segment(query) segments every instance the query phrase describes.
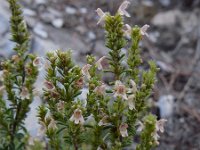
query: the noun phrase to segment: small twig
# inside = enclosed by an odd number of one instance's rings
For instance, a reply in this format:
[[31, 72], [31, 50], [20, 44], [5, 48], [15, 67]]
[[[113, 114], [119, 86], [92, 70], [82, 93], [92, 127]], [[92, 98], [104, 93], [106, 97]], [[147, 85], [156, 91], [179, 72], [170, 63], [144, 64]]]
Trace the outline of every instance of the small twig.
[[182, 105], [181, 108], [183, 111], [189, 114], [195, 118], [196, 118], [199, 123], [200, 123], [200, 114], [196, 111], [197, 110], [193, 108], [185, 105]]

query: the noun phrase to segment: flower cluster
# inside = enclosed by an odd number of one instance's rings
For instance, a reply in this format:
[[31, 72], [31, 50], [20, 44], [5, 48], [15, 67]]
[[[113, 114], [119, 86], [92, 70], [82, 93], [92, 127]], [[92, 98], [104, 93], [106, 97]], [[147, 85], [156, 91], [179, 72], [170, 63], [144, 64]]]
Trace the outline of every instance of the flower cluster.
[[[9, 60], [3, 63], [3, 71], [0, 71], [0, 80], [3, 84], [0, 88], [0, 131], [7, 131], [0, 139], [0, 149], [15, 149], [17, 145], [22, 145], [23, 149], [36, 148], [34, 144], [45, 147], [43, 143], [38, 144], [38, 140], [34, 140], [25, 134], [23, 123], [32, 100], [34, 96], [39, 96], [44, 100], [44, 104], [38, 107], [38, 113], [39, 123], [41, 127], [39, 131], [40, 137], [47, 139], [47, 147], [57, 150], [68, 149], [92, 149], [103, 150], [108, 149], [119, 150], [129, 146], [133, 143], [133, 137], [139, 134], [140, 141], [137, 145], [137, 150], [149, 150], [158, 143], [159, 137], [158, 132], [164, 133], [164, 127], [165, 119], [157, 120], [155, 116], [148, 113], [146, 100], [151, 93], [154, 84], [156, 80], [157, 67], [153, 61], [149, 61], [149, 70], [141, 70], [142, 61], [140, 57], [139, 42], [144, 36], [148, 36], [147, 30], [150, 25], [145, 25], [140, 28], [136, 26], [134, 27], [124, 23], [123, 18], [132, 16], [126, 11], [131, 2], [125, 0], [119, 7], [116, 14], [113, 16], [107, 12], [103, 12], [99, 7], [96, 11], [99, 17], [97, 24], [101, 24], [105, 30], [106, 38], [105, 46], [109, 49], [108, 54], [98, 59], [91, 55], [87, 57], [87, 64], [80, 66], [74, 64], [70, 51], [65, 52], [58, 50], [46, 54], [46, 57], [35, 56], [30, 54], [25, 53], [28, 45], [28, 34], [21, 16], [20, 6], [18, 5], [16, 0], [9, 0], [12, 12], [12, 17], [11, 21], [12, 25], [13, 39], [17, 44], [15, 49], [17, 53]], [[42, 70], [46, 72], [45, 78], [42, 86], [37, 89], [33, 85], [36, 79], [38, 72]], [[3, 94], [4, 90], [7, 94], [7, 99], [11, 104], [8, 108], [3, 98]], [[122, 53], [122, 49], [130, 46], [126, 53]], [[111, 76], [109, 80], [104, 80], [107, 75]], [[9, 139], [7, 143], [4, 137]]]

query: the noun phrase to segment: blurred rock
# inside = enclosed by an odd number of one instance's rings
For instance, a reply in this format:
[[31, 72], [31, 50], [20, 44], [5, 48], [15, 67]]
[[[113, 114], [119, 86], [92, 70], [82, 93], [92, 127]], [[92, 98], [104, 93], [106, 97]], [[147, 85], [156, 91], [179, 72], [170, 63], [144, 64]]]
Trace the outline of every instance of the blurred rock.
[[88, 12], [87, 8], [83, 8], [85, 7], [79, 9], [79, 10], [81, 14], [86, 14]]
[[49, 7], [47, 10], [49, 13], [55, 17], [62, 17], [62, 12], [56, 9]]
[[171, 2], [171, 0], [159, 0], [159, 2], [160, 2], [162, 6], [166, 7], [170, 6]]
[[35, 0], [36, 5], [40, 5], [48, 3], [47, 2], [47, 0]]
[[55, 17], [50, 13], [48, 12], [43, 12], [42, 14], [41, 12], [40, 18], [46, 23], [51, 23], [52, 21], [52, 19], [53, 21]]
[[52, 22], [52, 25], [57, 28], [59, 28], [63, 27], [64, 23], [64, 20], [61, 18], [56, 18], [58, 19], [54, 19]]
[[47, 38], [48, 37], [48, 33], [46, 32], [44, 28], [45, 28], [41, 23], [37, 23], [33, 30], [35, 34], [43, 38]]
[[26, 16], [32, 16], [30, 17], [36, 16], [36, 12], [30, 9], [26, 8], [23, 9], [23, 14]]
[[4, 18], [5, 17], [0, 14], [0, 37], [4, 34], [9, 30], [9, 25], [8, 20]]
[[46, 39], [42, 39], [38, 37], [35, 37], [32, 44], [32, 48], [34, 52], [35, 53], [39, 55], [40, 56], [45, 56], [47, 52], [53, 51], [58, 49], [59, 47], [59, 46], [51, 41]]
[[73, 15], [77, 13], [77, 10], [75, 8], [68, 6], [65, 8], [65, 12], [68, 14]]
[[88, 31], [87, 30], [85, 26], [80, 25], [76, 27], [75, 30], [79, 33], [83, 35], [84, 34]]
[[24, 18], [29, 28], [30, 27], [32, 28], [35, 27], [38, 21], [38, 20], [33, 17], [28, 16], [24, 16]]
[[14, 53], [13, 49], [15, 45], [15, 43], [9, 40], [11, 39], [10, 34], [6, 34], [2, 39], [0, 43], [0, 55], [7, 58], [7, 57], [12, 55]]
[[178, 10], [169, 10], [171, 11], [163, 12], [159, 13], [154, 16], [151, 22], [152, 22], [153, 25], [160, 27], [168, 27], [175, 26], [175, 25], [177, 21], [177, 17], [182, 13]]
[[149, 7], [153, 7], [154, 5], [153, 1], [149, 0], [143, 0], [142, 3], [144, 6]]
[[162, 95], [159, 99], [157, 103], [155, 104], [159, 107], [160, 111], [160, 114], [161, 118], [167, 118], [171, 116], [173, 112], [174, 106], [174, 101], [175, 99], [173, 95]]
[[94, 32], [90, 31], [89, 31], [87, 35], [87, 36], [90, 41], [96, 39], [96, 36]]
[[160, 28], [160, 31], [161, 33], [158, 39], [159, 39], [156, 44], [158, 47], [165, 51], [173, 51], [176, 47], [177, 43], [180, 41], [181, 37], [179, 30], [178, 30], [175, 28], [164, 28], [166, 27], [162, 28], [164, 27]]

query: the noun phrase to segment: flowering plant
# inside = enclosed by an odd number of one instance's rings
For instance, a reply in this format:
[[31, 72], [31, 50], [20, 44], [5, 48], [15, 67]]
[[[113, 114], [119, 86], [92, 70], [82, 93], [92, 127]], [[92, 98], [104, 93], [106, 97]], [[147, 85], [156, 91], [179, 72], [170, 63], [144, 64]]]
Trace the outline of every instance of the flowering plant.
[[[109, 50], [108, 55], [104, 56], [97, 60], [94, 56], [87, 56], [87, 63], [82, 67], [75, 65], [71, 56], [71, 51], [63, 52], [59, 50], [53, 52], [47, 53], [46, 58], [34, 56], [26, 53], [28, 38], [28, 34], [22, 18], [20, 8], [16, 0], [9, 0], [12, 13], [11, 23], [13, 39], [17, 44], [15, 49], [17, 53], [12, 59], [4, 62], [2, 66], [4, 70], [3, 81], [8, 97], [7, 99], [12, 103], [8, 106], [6, 105], [2, 95], [0, 99], [0, 134], [5, 134], [6, 136], [0, 137], [0, 141], [5, 141], [0, 146], [4, 149], [15, 149], [19, 145], [21, 149], [24, 149], [25, 142], [20, 143], [21, 139], [25, 139], [22, 130], [26, 131], [23, 122], [26, 115], [33, 96], [32, 89], [38, 72], [41, 68], [45, 68], [46, 74], [43, 90], [43, 98], [46, 103], [38, 108], [39, 124], [42, 126], [40, 131], [48, 140], [45, 146], [52, 150], [73, 149], [92, 149], [103, 150], [108, 149], [115, 150], [119, 150], [132, 145], [134, 136], [139, 135], [140, 141], [136, 144], [135, 149], [140, 150], [148, 150], [157, 145], [159, 137], [158, 132], [163, 132], [164, 119], [157, 121], [155, 116], [147, 112], [147, 99], [150, 95], [155, 82], [158, 69], [153, 61], [149, 61], [149, 70], [144, 70], [138, 69], [142, 64], [142, 60], [140, 56], [139, 43], [144, 36], [148, 36], [147, 31], [149, 26], [145, 25], [140, 28], [138, 26], [132, 27], [127, 24], [124, 24], [123, 17], [130, 17], [130, 15], [126, 10], [129, 4], [128, 0], [123, 2], [114, 16], [107, 12], [103, 12], [99, 7], [96, 11], [100, 18], [97, 24], [102, 24], [106, 34], [106, 46]], [[130, 45], [127, 52], [123, 54], [122, 49]], [[109, 81], [105, 80], [106, 75], [113, 76]], [[37, 145], [37, 141], [31, 141]], [[131, 40], [126, 40], [126, 36]]]

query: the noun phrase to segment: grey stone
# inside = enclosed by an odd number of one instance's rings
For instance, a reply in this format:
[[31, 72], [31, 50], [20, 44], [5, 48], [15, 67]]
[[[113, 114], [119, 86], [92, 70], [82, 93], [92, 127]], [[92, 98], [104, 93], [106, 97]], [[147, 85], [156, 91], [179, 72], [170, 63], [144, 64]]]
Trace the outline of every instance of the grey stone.
[[65, 8], [65, 12], [68, 14], [73, 15], [77, 13], [77, 10], [75, 8], [68, 6]]
[[23, 8], [23, 14], [26, 16], [33, 16], [31, 17], [36, 16], [36, 12], [32, 10], [27, 8]]
[[46, 23], [51, 23], [53, 19], [54, 20], [55, 19], [54, 15], [50, 14], [52, 13], [46, 12], [44, 12], [40, 14], [40, 18]]
[[162, 95], [159, 99], [157, 103], [155, 104], [159, 107], [160, 111], [161, 118], [166, 118], [171, 116], [173, 112], [174, 106], [174, 101], [175, 99], [173, 95]]
[[151, 22], [152, 22], [153, 25], [161, 27], [166, 26], [164, 27], [174, 26], [176, 24], [178, 16], [182, 13], [178, 10], [169, 10], [171, 11], [163, 12], [159, 13], [154, 16]]
[[3, 42], [0, 43], [0, 55], [4, 57], [8, 57], [14, 53], [13, 49], [15, 45], [16, 44], [8, 39], [10, 39], [10, 35], [8, 34], [2, 39], [4, 39]]
[[47, 0], [35, 0], [35, 3], [38, 5], [42, 5], [43, 3], [43, 5], [47, 3]]
[[80, 13], [85, 14], [88, 12], [87, 8], [83, 8], [85, 7], [79, 9]]
[[78, 33], [83, 34], [85, 34], [87, 31], [86, 27], [81, 25], [80, 25], [75, 28], [75, 29]]
[[171, 2], [171, 0], [160, 0], [158, 1], [162, 4], [161, 5], [166, 7], [170, 6]]
[[96, 36], [94, 32], [90, 31], [89, 31], [87, 35], [89, 39], [89, 40], [93, 40], [96, 39]]
[[59, 28], [63, 27], [64, 23], [64, 20], [61, 18], [56, 18], [58, 19], [54, 19], [52, 22], [52, 25], [57, 28]]
[[8, 20], [4, 18], [5, 17], [0, 14], [0, 35], [2, 35], [6, 33], [9, 29], [9, 24]]
[[43, 38], [47, 38], [48, 37], [48, 33], [44, 30], [44, 26], [42, 25], [43, 24], [37, 23], [33, 30], [35, 34]]
[[60, 11], [50, 7], [46, 10], [55, 17], [62, 17], [62, 13]]

